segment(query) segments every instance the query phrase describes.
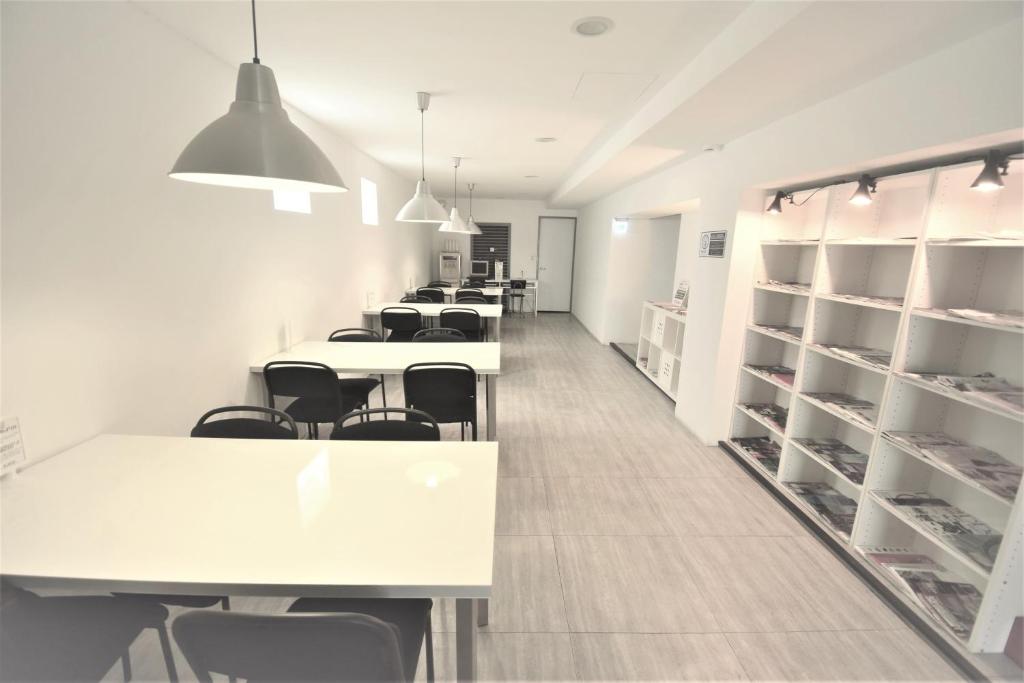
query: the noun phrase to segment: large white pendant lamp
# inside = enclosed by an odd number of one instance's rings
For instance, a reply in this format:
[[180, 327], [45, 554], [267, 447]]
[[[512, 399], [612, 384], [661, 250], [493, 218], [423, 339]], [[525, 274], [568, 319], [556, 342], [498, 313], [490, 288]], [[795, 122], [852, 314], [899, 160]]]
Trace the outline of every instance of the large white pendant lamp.
[[465, 234], [469, 234], [469, 230], [465, 222], [461, 217], [458, 211], [457, 204], [457, 174], [461, 159], [458, 157], [453, 157], [454, 176], [453, 187], [453, 206], [448, 220], [442, 223], [439, 227], [439, 232]]
[[273, 71], [259, 62], [256, 37], [255, 0], [252, 0], [254, 55], [253, 62], [240, 64], [236, 85], [236, 96], [227, 113], [204, 128], [183, 150], [169, 174], [171, 178], [193, 182], [233, 187], [298, 192], [344, 192], [348, 189], [327, 157], [305, 133], [292, 123], [282, 105]]
[[424, 113], [429, 108], [430, 94], [425, 92], [418, 92], [416, 97], [421, 118], [421, 178], [417, 183], [415, 194], [402, 208], [396, 216], [396, 221], [426, 223], [441, 223], [446, 222], [448, 218], [444, 209], [431, 194], [429, 184], [425, 177], [424, 122]]
[[475, 186], [474, 182], [467, 185], [469, 192], [469, 216], [467, 224], [470, 234], [477, 235], [482, 234], [482, 231], [476, 222], [473, 216], [472, 203], [472, 197]]

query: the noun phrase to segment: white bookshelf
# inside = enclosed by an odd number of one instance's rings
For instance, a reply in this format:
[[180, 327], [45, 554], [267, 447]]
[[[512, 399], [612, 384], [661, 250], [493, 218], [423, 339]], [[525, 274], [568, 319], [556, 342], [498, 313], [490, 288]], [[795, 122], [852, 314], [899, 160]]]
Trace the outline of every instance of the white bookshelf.
[[636, 365], [638, 369], [671, 398], [675, 401], [678, 390], [686, 320], [686, 312], [669, 310], [647, 300], [642, 306], [641, 325]]
[[[776, 473], [734, 445], [733, 450], [756, 465], [770, 485], [799, 507], [858, 562], [893, 587], [907, 609], [936, 625], [936, 631], [963, 655], [1002, 652], [1014, 617], [1022, 615], [1022, 519], [1024, 504], [1019, 488], [1005, 495], [884, 435], [890, 432], [942, 432], [969, 445], [986, 448], [1019, 467], [1024, 461], [1024, 413], [976, 400], [969, 394], [949, 393], [912, 375], [918, 373], [969, 375], [990, 372], [1018, 387], [1024, 385], [1024, 331], [1014, 325], [971, 320], [948, 313], [949, 309], [1024, 310], [1024, 240], [984, 238], [1024, 230], [1024, 163], [1015, 161], [1001, 191], [986, 193], [968, 189], [981, 168], [980, 162], [879, 179], [874, 201], [866, 207], [849, 204], [855, 183], [799, 193], [780, 213], [764, 215], [730, 437], [768, 437], [782, 448]], [[927, 555], [984, 595], [970, 634], [961, 637], [948, 630], [899, 587], [887, 571], [865, 558], [862, 548], [902, 548]], [[938, 497], [1004, 536], [989, 568], [885, 499], [882, 491], [915, 491]], [[847, 533], [827, 523], [785, 484], [818, 481], [856, 503], [852, 528]], [[835, 439], [868, 458], [865, 472], [823, 457], [801, 443], [800, 439]], [[785, 428], [777, 429], [743, 406], [752, 402], [773, 403], [789, 410]], [[860, 420], [828, 400], [831, 393], [874, 404], [870, 420]], [[889, 363], [846, 357], [834, 348], [865, 347], [892, 355]], [[752, 370], [750, 366], [779, 365], [794, 369], [791, 386]], [[801, 329], [799, 338], [765, 327], [780, 325]], [[806, 285], [806, 291], [794, 291], [786, 282]]]

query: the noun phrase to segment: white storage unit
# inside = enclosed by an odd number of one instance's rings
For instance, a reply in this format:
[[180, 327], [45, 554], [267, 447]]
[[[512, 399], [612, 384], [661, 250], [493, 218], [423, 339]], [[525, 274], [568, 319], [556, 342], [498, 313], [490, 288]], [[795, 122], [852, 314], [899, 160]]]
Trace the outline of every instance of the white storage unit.
[[[1022, 615], [1022, 496], [1019, 483], [1001, 491], [894, 438], [893, 432], [942, 433], [969, 445], [986, 448], [1018, 468], [1024, 463], [1024, 410], [1011, 404], [980, 399], [978, 394], [946, 389], [913, 374], [928, 373], [968, 376], [990, 373], [1017, 387], [1024, 385], [1024, 330], [1005, 320], [975, 321], [950, 313], [948, 309], [977, 309], [991, 312], [1024, 310], [1024, 241], [1010, 236], [1024, 229], [1024, 162], [1012, 162], [1004, 190], [985, 193], [968, 189], [982, 165], [973, 163], [880, 179], [872, 204], [858, 207], [847, 202], [857, 185], [843, 185], [800, 193], [778, 214], [764, 214], [761, 254], [755, 278], [729, 445], [736, 454], [756, 465], [766, 480], [813, 519], [858, 562], [891, 585], [906, 607], [931, 624], [961, 654], [1003, 651], [1014, 617]], [[894, 573], [877, 563], [879, 549], [903, 550], [928, 556], [959, 581], [974, 586], [982, 595], [970, 630], [956, 633], [914, 599]], [[926, 523], [885, 492], [919, 492], [955, 507], [992, 533], [971, 535], [981, 549], [972, 550]], [[850, 500], [836, 515], [823, 515], [793, 490], [824, 483]], [[836, 439], [858, 454], [844, 461], [819, 454], [801, 439]], [[765, 412], [786, 411], [782, 425], [764, 418]], [[767, 437], [767, 441], [741, 441], [745, 437]], [[851, 351], [845, 347], [865, 347], [873, 351]]]
[[679, 376], [685, 328], [686, 312], [670, 310], [655, 303], [648, 301], [643, 304], [640, 333], [636, 366], [674, 401], [678, 391]]

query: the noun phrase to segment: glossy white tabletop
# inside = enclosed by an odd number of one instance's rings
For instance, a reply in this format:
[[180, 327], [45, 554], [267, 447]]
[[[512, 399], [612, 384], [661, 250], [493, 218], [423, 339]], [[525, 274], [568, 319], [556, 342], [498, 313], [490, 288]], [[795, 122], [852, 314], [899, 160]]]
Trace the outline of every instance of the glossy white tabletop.
[[469, 364], [478, 374], [495, 375], [500, 373], [500, 342], [417, 343], [413, 342], [401, 342], [387, 343], [306, 341], [297, 344], [287, 351], [279, 353], [251, 365], [250, 371], [262, 373], [264, 366], [271, 361], [309, 361], [321, 363], [340, 373], [401, 374], [410, 364], [426, 362], [457, 362]]
[[496, 442], [375, 442], [205, 439], [182, 437], [102, 435], [3, 480], [0, 572], [27, 588], [53, 586], [174, 593], [299, 596], [488, 597], [491, 585], [498, 447]]
[[502, 314], [502, 304], [471, 304], [461, 303], [457, 304], [451, 303], [440, 304], [434, 303], [408, 303], [390, 302], [378, 304], [364, 310], [362, 315], [373, 316], [379, 316], [382, 309], [389, 307], [400, 307], [413, 308], [419, 311], [422, 315], [434, 317], [439, 316], [444, 309], [457, 307], [476, 310], [482, 318], [500, 318]]
[[[504, 294], [506, 288], [498, 287], [463, 287], [459, 288], [453, 287], [438, 287], [446, 296], [450, 297], [454, 297], [455, 293], [460, 289], [480, 290], [483, 296], [488, 297], [496, 297]], [[417, 288], [411, 288], [406, 291], [406, 295], [415, 295]]]

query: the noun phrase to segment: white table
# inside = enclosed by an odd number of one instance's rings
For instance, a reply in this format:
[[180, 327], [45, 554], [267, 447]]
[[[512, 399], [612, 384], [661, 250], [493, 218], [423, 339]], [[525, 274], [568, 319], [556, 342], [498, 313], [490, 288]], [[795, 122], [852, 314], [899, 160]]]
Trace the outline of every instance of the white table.
[[206, 439], [181, 437], [101, 435], [3, 481], [0, 496], [3, 531], [0, 541], [0, 573], [25, 589], [62, 589], [173, 594], [302, 597], [455, 597], [458, 679], [471, 681], [475, 673], [475, 610], [491, 593], [498, 444], [491, 442], [385, 442]]
[[503, 307], [499, 304], [466, 304], [408, 303], [391, 302], [378, 304], [362, 311], [364, 328], [380, 329], [379, 322], [381, 312], [384, 308], [393, 307], [401, 307], [417, 309], [423, 317], [439, 317], [444, 309], [456, 307], [475, 310], [491, 329], [490, 338], [496, 341], [500, 339], [500, 325]]
[[499, 342], [415, 343], [382, 343], [306, 341], [251, 366], [250, 371], [262, 375], [265, 364], [274, 361], [310, 361], [324, 364], [339, 373], [402, 374], [410, 364], [426, 362], [458, 362], [468, 364], [479, 374], [484, 376], [486, 396], [486, 418], [485, 439], [496, 441], [497, 377], [500, 373], [500, 346]]

